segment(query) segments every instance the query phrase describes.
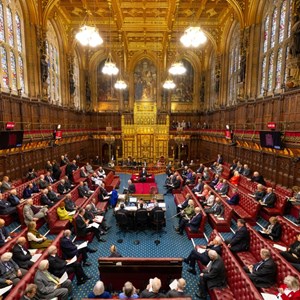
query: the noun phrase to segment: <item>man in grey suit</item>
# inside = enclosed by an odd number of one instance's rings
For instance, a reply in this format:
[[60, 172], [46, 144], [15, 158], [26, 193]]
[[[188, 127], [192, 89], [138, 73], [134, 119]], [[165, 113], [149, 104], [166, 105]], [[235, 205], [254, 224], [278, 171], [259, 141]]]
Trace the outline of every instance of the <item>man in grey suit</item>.
[[[48, 210], [46, 207], [38, 206], [33, 206], [33, 200], [34, 199], [30, 198], [26, 200], [26, 204], [24, 206], [23, 211], [24, 221], [27, 226], [31, 221], [37, 221], [37, 220], [46, 216]], [[31, 208], [37, 208], [38, 212], [34, 213], [33, 209]]]
[[51, 299], [57, 297], [62, 300], [68, 300], [69, 293], [71, 293], [72, 289], [72, 285], [69, 279], [60, 284], [58, 280], [60, 279], [48, 272], [49, 264], [48, 260], [42, 260], [39, 265], [37, 271], [35, 275], [34, 282], [37, 286], [37, 296], [41, 299]]

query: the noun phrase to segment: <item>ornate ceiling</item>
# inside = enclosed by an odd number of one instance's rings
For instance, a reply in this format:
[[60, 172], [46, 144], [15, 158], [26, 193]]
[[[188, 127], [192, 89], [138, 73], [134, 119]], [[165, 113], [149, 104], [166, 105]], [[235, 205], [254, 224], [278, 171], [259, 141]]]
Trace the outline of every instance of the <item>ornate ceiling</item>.
[[61, 17], [70, 27], [73, 34], [78, 29], [86, 15], [86, 11], [92, 12], [92, 18], [99, 29], [101, 35], [105, 42], [102, 47], [107, 47], [108, 44], [115, 49], [124, 49], [127, 53], [131, 54], [139, 51], [148, 50], [156, 52], [164, 57], [168, 50], [179, 50], [179, 38], [187, 27], [191, 25], [199, 25], [205, 30], [213, 44], [218, 44], [225, 25], [228, 20], [237, 19], [241, 20], [245, 4], [245, 0], [149, 0], [125, 0], [109, 0], [105, 1], [97, 0], [62, 0], [55, 3], [52, 11], [58, 11]]

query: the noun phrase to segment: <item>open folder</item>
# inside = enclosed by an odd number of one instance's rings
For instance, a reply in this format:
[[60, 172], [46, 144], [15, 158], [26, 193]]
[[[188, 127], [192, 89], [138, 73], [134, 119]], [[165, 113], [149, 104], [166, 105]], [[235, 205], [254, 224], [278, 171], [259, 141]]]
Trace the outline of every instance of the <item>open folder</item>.
[[68, 278], [68, 276], [67, 272], [64, 272], [64, 273], [61, 277], [59, 281], [59, 284], [61, 284], [65, 282]]
[[10, 285], [6, 287], [0, 289], [0, 295], [2, 295], [11, 289], [13, 285]]

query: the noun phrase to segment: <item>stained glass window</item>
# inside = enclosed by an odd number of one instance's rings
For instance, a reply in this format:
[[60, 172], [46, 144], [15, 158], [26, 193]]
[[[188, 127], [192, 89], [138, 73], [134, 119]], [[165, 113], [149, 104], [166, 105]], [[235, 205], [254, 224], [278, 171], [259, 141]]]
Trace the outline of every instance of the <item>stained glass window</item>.
[[53, 103], [60, 105], [62, 104], [61, 96], [60, 79], [60, 70], [58, 46], [58, 42], [56, 33], [51, 23], [48, 20], [47, 45], [47, 56], [49, 75], [47, 80], [48, 84], [48, 92], [50, 100]]
[[262, 33], [261, 64], [260, 92], [261, 96], [265, 92], [273, 92], [274, 89], [280, 89], [286, 80], [286, 64], [288, 41], [290, 32], [291, 22], [292, 0], [274, 0], [272, 5], [267, 5], [264, 14]]
[[25, 76], [26, 71], [24, 67], [24, 59], [25, 55], [24, 50], [23, 31], [23, 23], [21, 11], [18, 1], [0, 0], [0, 34], [1, 48], [0, 79], [4, 91], [10, 91], [14, 94], [17, 94], [19, 89], [22, 89], [22, 93], [26, 93]]
[[232, 36], [234, 36], [234, 39], [230, 39], [231, 41], [230, 45], [229, 46], [229, 83], [228, 96], [227, 103], [230, 104], [234, 104], [237, 102], [238, 90], [237, 84], [239, 79], [240, 63], [239, 65], [240, 59], [240, 28], [239, 24], [236, 24], [232, 32]]

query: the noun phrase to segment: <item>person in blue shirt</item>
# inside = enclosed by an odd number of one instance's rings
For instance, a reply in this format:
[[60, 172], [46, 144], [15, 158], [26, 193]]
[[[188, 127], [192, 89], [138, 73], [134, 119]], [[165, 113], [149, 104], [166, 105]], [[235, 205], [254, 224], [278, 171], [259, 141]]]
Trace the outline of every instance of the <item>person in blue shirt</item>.
[[88, 294], [88, 298], [91, 299], [95, 298], [98, 299], [108, 299], [112, 298], [111, 294], [109, 292], [105, 291], [104, 284], [102, 281], [97, 281], [93, 289], [93, 291]]
[[135, 299], [139, 298], [139, 297], [136, 292], [136, 290], [132, 283], [128, 281], [124, 284], [123, 291], [123, 292], [119, 294], [119, 299]]

